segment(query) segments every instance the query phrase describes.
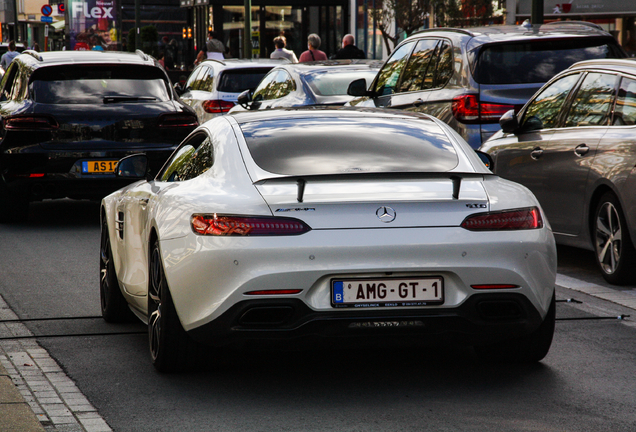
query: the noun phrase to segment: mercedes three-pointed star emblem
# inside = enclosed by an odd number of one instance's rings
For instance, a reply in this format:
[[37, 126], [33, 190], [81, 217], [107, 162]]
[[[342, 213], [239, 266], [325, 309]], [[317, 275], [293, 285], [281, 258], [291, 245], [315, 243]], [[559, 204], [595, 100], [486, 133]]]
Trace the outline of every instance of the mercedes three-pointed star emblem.
[[396, 217], [396, 212], [393, 208], [385, 206], [381, 206], [383, 207], [378, 208], [376, 212], [377, 217], [382, 221], [382, 222], [387, 223], [394, 221]]

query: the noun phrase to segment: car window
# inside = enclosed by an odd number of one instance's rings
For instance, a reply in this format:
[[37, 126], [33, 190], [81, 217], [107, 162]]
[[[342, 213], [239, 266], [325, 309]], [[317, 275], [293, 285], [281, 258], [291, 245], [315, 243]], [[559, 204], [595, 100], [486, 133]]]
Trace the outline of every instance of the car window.
[[350, 83], [356, 79], [365, 78], [368, 86], [376, 76], [377, 70], [352, 70], [340, 71], [336, 70], [328, 70], [313, 71], [304, 75], [304, 79], [310, 87], [314, 94], [321, 96], [346, 95]]
[[263, 68], [235, 69], [224, 70], [219, 76], [218, 91], [222, 92], [239, 93], [245, 90], [256, 88], [262, 79], [271, 69], [271, 67], [267, 67]]
[[171, 98], [165, 74], [159, 67], [132, 65], [107, 65], [70, 65], [43, 67], [35, 70], [32, 74], [29, 89], [35, 102], [47, 104], [78, 104], [133, 103], [137, 102], [148, 103], [164, 101], [169, 101]]
[[486, 45], [479, 54], [474, 72], [475, 80], [482, 84], [542, 83], [548, 81], [554, 76], [578, 61], [593, 59], [616, 58], [623, 57], [616, 47], [609, 42], [607, 38], [589, 38], [550, 39], [539, 38], [535, 41], [531, 41]]
[[453, 75], [454, 58], [451, 44], [446, 41], [443, 41], [438, 47], [437, 64], [435, 76], [435, 81], [433, 85], [434, 88], [440, 88], [446, 85]]
[[293, 119], [277, 118], [273, 120], [251, 121], [240, 125], [252, 158], [259, 167], [268, 172], [286, 175], [317, 175], [367, 173], [412, 172], [446, 172], [456, 167], [459, 162], [457, 151], [442, 128], [433, 122], [419, 119], [394, 119], [347, 117], [348, 118]]
[[589, 73], [584, 79], [573, 99], [571, 107], [565, 121], [565, 127], [604, 125], [608, 124], [610, 109], [613, 104], [616, 84], [617, 76], [615, 75], [596, 73]]
[[525, 112], [522, 124], [522, 129], [531, 130], [550, 128], [556, 127], [560, 111], [563, 104], [573, 87], [581, 75], [577, 73], [566, 76], [554, 82], [542, 91], [528, 106]]
[[434, 83], [434, 74], [436, 67], [437, 60], [436, 51], [436, 47], [439, 41], [435, 39], [424, 39], [419, 41], [409, 59], [400, 84], [398, 92], [406, 92], [423, 90], [432, 88]]
[[279, 70], [269, 73], [257, 88], [253, 96], [253, 101], [279, 99], [296, 90], [295, 82], [285, 70]]
[[12, 99], [13, 89], [16, 84], [16, 80], [17, 74], [19, 67], [19, 63], [15, 61], [15, 64], [11, 64], [4, 76], [2, 82], [3, 85], [2, 90], [1, 100], [4, 101]]
[[204, 75], [205, 73], [205, 69], [207, 69], [208, 68], [202, 66], [197, 69], [195, 69], [188, 79], [186, 83], [186, 87], [185, 88], [189, 90], [196, 90], [198, 89], [199, 77]]
[[619, 89], [616, 104], [614, 115], [613, 125], [636, 125], [636, 80], [623, 78]]
[[374, 91], [377, 95], [389, 95], [395, 93], [400, 75], [406, 64], [415, 42], [411, 42], [403, 45], [394, 52], [379, 72], [376, 81]]
[[202, 133], [193, 137], [181, 146], [173, 155], [160, 176], [161, 181], [171, 182], [188, 180], [196, 177], [202, 174], [212, 167], [214, 160], [213, 146], [211, 140], [207, 135]]
[[214, 83], [214, 69], [210, 67], [202, 67], [202, 73], [197, 79], [197, 89], [201, 91], [205, 91], [209, 92], [213, 91]]

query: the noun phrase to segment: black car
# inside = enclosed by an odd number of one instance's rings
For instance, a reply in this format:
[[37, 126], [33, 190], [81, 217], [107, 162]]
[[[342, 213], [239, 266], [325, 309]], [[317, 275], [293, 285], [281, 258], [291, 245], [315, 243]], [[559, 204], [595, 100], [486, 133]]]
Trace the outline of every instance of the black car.
[[542, 25], [500, 26], [460, 29], [437, 28], [421, 31], [411, 36], [398, 45], [368, 88], [362, 80], [352, 82], [349, 94], [363, 97], [350, 102], [351, 105], [400, 109], [426, 113], [441, 119], [458, 132], [473, 148], [477, 148], [499, 129], [498, 120], [509, 109], [519, 110], [538, 89], [555, 75], [578, 61], [592, 59], [623, 58], [628, 56], [611, 35], [595, 24], [583, 22], [556, 22]]
[[52, 198], [99, 199], [128, 183], [114, 177], [114, 170], [118, 160], [129, 154], [146, 152], [150, 162], [149, 169], [156, 172], [184, 137], [198, 125], [196, 114], [177, 97], [165, 72], [153, 58], [141, 52], [133, 53], [87, 51], [35, 52], [27, 50], [12, 62], [0, 84], [0, 221], [20, 220], [26, 217], [29, 202]]

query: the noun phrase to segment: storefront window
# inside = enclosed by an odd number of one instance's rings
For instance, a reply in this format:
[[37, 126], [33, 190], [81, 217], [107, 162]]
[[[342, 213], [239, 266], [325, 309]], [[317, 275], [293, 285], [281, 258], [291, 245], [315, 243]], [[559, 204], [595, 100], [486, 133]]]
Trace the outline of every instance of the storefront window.
[[[226, 42], [226, 49], [229, 49], [228, 57], [242, 58], [246, 57], [243, 52], [245, 10], [243, 6], [223, 6], [223, 41]], [[252, 34], [252, 44], [260, 42], [259, 32], [260, 22], [260, 7], [256, 6], [251, 6]]]

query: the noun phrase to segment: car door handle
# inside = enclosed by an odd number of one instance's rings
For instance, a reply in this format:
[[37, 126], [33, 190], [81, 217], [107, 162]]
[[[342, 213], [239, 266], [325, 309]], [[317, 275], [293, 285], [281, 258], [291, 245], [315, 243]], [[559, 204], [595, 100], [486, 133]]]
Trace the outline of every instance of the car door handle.
[[415, 107], [419, 107], [423, 105], [425, 102], [420, 98], [419, 98], [413, 102], [413, 106]]
[[540, 148], [534, 148], [531, 153], [531, 157], [536, 160], [540, 158], [542, 156], [543, 152], [544, 151]]
[[579, 156], [583, 156], [588, 153], [590, 149], [589, 148], [586, 144], [579, 144], [575, 149], [575, 154]]

